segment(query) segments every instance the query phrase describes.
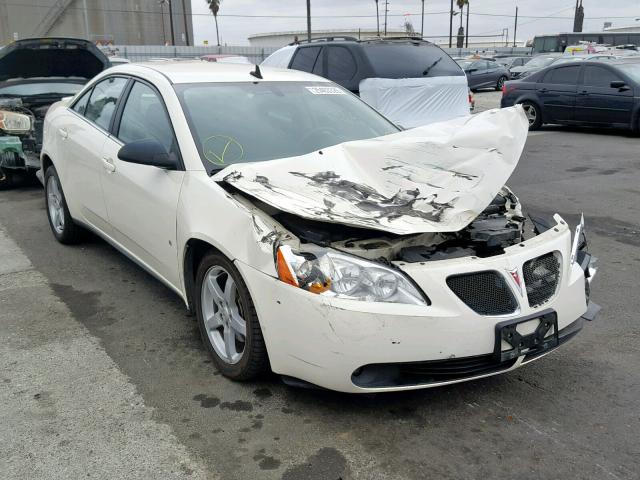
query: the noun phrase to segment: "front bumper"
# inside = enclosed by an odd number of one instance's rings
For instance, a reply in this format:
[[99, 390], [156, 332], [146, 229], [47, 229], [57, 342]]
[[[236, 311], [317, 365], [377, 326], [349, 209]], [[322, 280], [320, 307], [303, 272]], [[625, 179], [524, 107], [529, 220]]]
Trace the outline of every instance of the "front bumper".
[[[535, 355], [522, 354], [510, 363], [475, 374], [435, 382], [418, 378], [413, 382], [398, 382], [397, 377], [389, 376], [369, 383], [355, 379], [369, 365], [395, 365], [456, 359], [462, 362], [493, 354], [496, 340], [496, 324], [509, 320], [535, 316], [547, 311], [554, 311], [560, 338], [573, 336], [582, 325], [581, 317], [587, 310], [584, 272], [578, 263], [570, 264], [571, 234], [566, 223], [556, 215], [556, 225], [547, 231], [520, 244], [507, 248], [504, 254], [487, 258], [476, 257], [397, 265], [425, 291], [433, 303], [428, 306], [360, 302], [324, 297], [288, 285], [245, 264], [236, 263], [251, 293], [261, 324], [273, 372], [334, 390], [349, 392], [374, 392], [425, 388], [479, 378], [511, 370], [548, 353], [550, 349]], [[562, 267], [558, 286], [554, 295], [543, 305], [532, 309], [515, 286], [511, 286], [518, 300], [518, 309], [511, 315], [491, 316], [478, 314], [464, 304], [447, 286], [446, 279], [452, 275], [489, 270], [507, 274], [515, 269], [522, 275], [522, 266], [527, 261], [553, 251], [560, 252]]]

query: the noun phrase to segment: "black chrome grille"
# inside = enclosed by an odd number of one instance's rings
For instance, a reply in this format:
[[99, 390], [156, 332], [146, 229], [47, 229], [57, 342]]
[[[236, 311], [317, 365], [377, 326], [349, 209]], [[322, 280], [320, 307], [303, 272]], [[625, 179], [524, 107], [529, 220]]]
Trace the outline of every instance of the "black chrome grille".
[[552, 252], [528, 261], [524, 264], [523, 268], [524, 280], [530, 307], [537, 307], [546, 303], [552, 298], [556, 291], [558, 284], [561, 268], [559, 255]]
[[477, 313], [483, 315], [503, 315], [515, 312], [518, 306], [511, 290], [508, 286], [503, 276], [494, 271], [485, 271], [451, 276], [447, 278], [447, 285], [466, 305]]
[[517, 359], [510, 360], [502, 362], [496, 361], [493, 354], [431, 361], [387, 364], [370, 364], [357, 369], [352, 376], [352, 382], [357, 386], [369, 388], [396, 385], [423, 385], [469, 378], [495, 373], [509, 369], [514, 365]]

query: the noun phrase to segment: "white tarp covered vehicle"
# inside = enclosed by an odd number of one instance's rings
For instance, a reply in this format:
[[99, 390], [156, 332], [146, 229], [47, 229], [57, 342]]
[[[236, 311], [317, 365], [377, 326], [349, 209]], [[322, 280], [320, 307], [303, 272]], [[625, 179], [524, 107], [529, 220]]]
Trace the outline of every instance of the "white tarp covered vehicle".
[[[55, 104], [46, 117], [42, 162], [49, 220], [53, 234], [62, 243], [76, 242], [80, 225], [94, 230], [177, 292], [197, 317], [202, 337], [219, 371], [233, 379], [250, 379], [269, 367], [291, 383], [306, 383], [347, 392], [368, 392], [422, 388], [469, 380], [511, 370], [543, 356], [575, 335], [598, 310], [589, 299], [589, 283], [594, 274], [581, 227], [572, 241], [570, 228], [561, 217], [526, 220], [518, 198], [504, 185], [518, 163], [529, 127], [521, 107], [496, 110], [402, 132], [356, 97], [330, 82], [299, 72], [227, 64], [163, 62], [116, 67], [100, 75], [72, 100]], [[118, 117], [112, 122], [102, 108], [105, 96]], [[109, 131], [94, 124], [100, 120]]]

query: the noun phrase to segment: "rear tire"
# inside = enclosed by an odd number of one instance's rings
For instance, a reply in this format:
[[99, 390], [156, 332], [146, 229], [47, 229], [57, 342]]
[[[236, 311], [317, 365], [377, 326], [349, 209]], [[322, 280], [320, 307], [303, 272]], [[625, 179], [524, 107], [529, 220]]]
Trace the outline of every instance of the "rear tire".
[[11, 173], [4, 170], [0, 169], [0, 190], [7, 190], [12, 188], [15, 184], [14, 175]]
[[213, 251], [204, 256], [198, 268], [195, 285], [195, 303], [197, 320], [202, 339], [219, 371], [228, 378], [238, 381], [252, 380], [269, 369], [268, 357], [257, 314], [249, 292], [240, 274], [231, 261], [221, 254]]
[[539, 129], [542, 125], [542, 114], [540, 109], [538, 105], [530, 101], [522, 101], [521, 104], [524, 110], [526, 115], [529, 122], [529, 131], [534, 131]]
[[81, 228], [73, 220], [69, 212], [67, 204], [57, 172], [54, 166], [50, 166], [45, 173], [44, 180], [47, 217], [54, 237], [62, 244], [71, 244], [78, 243], [81, 239]]
[[498, 80], [496, 85], [495, 90], [498, 91], [502, 90], [502, 88], [504, 84], [508, 79], [506, 76], [501, 76]]

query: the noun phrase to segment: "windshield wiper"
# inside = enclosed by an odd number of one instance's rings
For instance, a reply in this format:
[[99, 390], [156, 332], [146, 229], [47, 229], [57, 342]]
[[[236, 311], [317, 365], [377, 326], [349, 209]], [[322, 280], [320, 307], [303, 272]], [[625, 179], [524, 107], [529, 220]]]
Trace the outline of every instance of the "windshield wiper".
[[431, 64], [428, 68], [423, 71], [423, 76], [426, 76], [432, 68], [440, 62], [442, 58], [442, 56], [441, 56]]

